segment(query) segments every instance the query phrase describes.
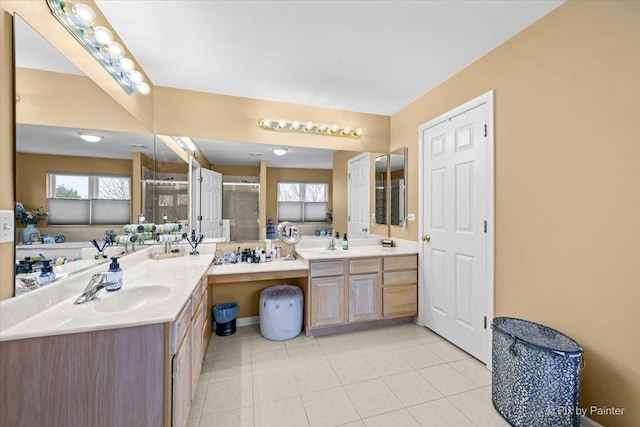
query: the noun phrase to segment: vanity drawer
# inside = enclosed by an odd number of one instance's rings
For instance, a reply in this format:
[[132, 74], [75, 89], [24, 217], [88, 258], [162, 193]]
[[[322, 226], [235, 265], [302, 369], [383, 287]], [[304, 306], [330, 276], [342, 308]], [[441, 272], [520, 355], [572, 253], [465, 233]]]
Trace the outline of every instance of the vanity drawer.
[[350, 274], [373, 273], [378, 273], [380, 269], [380, 258], [373, 258], [369, 259], [362, 259], [350, 260], [350, 266], [349, 268]]
[[393, 270], [400, 270], [417, 269], [417, 255], [409, 255], [407, 256], [389, 256], [384, 258], [384, 271]]
[[383, 318], [388, 318], [412, 316], [416, 316], [418, 307], [417, 300], [417, 285], [412, 285], [408, 286], [400, 286], [383, 288]]
[[344, 274], [344, 264], [342, 260], [338, 261], [331, 261], [315, 262], [311, 263], [310, 267], [310, 271], [311, 277], [315, 277], [336, 276]]
[[191, 320], [191, 312], [192, 308], [191, 297], [184, 306], [177, 317], [176, 321], [171, 324], [171, 355], [175, 354], [179, 345], [187, 332], [190, 326]]
[[417, 274], [417, 270], [409, 270], [405, 271], [399, 271], [383, 272], [383, 286], [416, 285], [418, 280]]

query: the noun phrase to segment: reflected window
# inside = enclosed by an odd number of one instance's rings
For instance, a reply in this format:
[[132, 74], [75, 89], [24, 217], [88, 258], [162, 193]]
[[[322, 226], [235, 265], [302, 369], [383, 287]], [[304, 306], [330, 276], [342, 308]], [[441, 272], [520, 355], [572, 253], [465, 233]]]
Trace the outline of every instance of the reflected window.
[[326, 222], [328, 209], [328, 183], [324, 182], [278, 182], [278, 222], [288, 221], [301, 223], [304, 222]]
[[114, 225], [125, 224], [130, 221], [131, 178], [127, 176], [111, 175], [77, 174], [51, 172], [47, 174], [48, 184], [47, 204], [48, 218], [48, 225]]

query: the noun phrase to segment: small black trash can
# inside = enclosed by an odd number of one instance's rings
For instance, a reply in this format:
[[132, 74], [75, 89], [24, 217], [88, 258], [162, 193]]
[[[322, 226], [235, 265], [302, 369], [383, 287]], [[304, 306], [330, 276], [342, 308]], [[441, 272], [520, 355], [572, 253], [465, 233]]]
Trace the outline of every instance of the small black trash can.
[[581, 349], [577, 342], [565, 335], [551, 328], [521, 319], [506, 317], [498, 317], [493, 320], [492, 359], [493, 366], [492, 381], [492, 400], [495, 408], [513, 427], [547, 426], [562, 427], [567, 426], [580, 427], [579, 408]]
[[236, 331], [236, 320], [239, 310], [239, 305], [234, 302], [224, 302], [215, 305], [212, 309], [213, 316], [215, 323], [214, 324], [216, 335], [221, 336], [228, 336], [234, 334]]

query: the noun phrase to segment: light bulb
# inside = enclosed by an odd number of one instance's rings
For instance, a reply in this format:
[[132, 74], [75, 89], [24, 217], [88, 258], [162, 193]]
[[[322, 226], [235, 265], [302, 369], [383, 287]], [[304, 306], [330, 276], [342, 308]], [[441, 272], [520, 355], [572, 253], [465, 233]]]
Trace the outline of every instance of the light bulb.
[[131, 82], [135, 85], [142, 82], [143, 80], [143, 76], [140, 72], [136, 70], [132, 70], [127, 74]]
[[293, 121], [291, 125], [291, 129], [294, 130], [298, 130], [300, 126], [300, 122], [298, 121]]
[[278, 127], [282, 129], [283, 127], [284, 129], [286, 125], [286, 121], [284, 120], [280, 120], [278, 124]]
[[95, 22], [96, 16], [95, 12], [88, 6], [82, 3], [77, 3], [72, 6], [71, 10], [75, 18], [83, 24], [87, 26], [91, 25]]
[[143, 95], [147, 95], [149, 94], [151, 90], [150, 86], [146, 83], [145, 82], [141, 82], [136, 85], [136, 91]]
[[351, 129], [349, 127], [345, 127], [343, 131], [342, 132], [343, 135], [350, 135], [351, 133]]
[[339, 128], [337, 124], [333, 124], [331, 127], [331, 132], [334, 133], [338, 132]]
[[110, 30], [105, 27], [101, 26], [98, 26], [93, 29], [93, 36], [99, 44], [107, 45], [113, 41], [113, 36]]
[[120, 68], [123, 72], [131, 72], [135, 67], [133, 61], [128, 58], [123, 58], [119, 60], [118, 64]]
[[305, 126], [305, 130], [309, 131], [312, 130], [313, 126], [313, 123], [311, 121], [307, 121], [309, 122], [306, 122]]
[[269, 128], [271, 125], [271, 121], [268, 119], [263, 119], [262, 122], [262, 127], [265, 128]]
[[323, 123], [322, 123], [317, 127], [317, 131], [320, 132], [325, 132], [327, 129], [327, 125]]
[[357, 128], [355, 131], [355, 135], [357, 136], [361, 136], [363, 132], [362, 128]]
[[106, 46], [101, 49], [104, 55], [108, 58], [114, 61], [117, 61], [124, 57], [125, 52], [122, 46], [116, 42], [112, 42]]
[[287, 153], [288, 149], [282, 148], [274, 148], [273, 151], [275, 155], [281, 156]]

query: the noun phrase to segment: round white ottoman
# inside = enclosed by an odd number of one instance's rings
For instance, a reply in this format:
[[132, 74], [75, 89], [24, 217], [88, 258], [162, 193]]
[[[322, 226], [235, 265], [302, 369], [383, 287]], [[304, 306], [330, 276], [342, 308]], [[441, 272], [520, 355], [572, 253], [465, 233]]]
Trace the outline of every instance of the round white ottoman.
[[277, 285], [265, 289], [261, 292], [259, 313], [261, 334], [267, 339], [276, 341], [287, 340], [295, 337], [302, 331], [303, 301], [303, 295], [301, 290], [297, 286], [291, 285]]

